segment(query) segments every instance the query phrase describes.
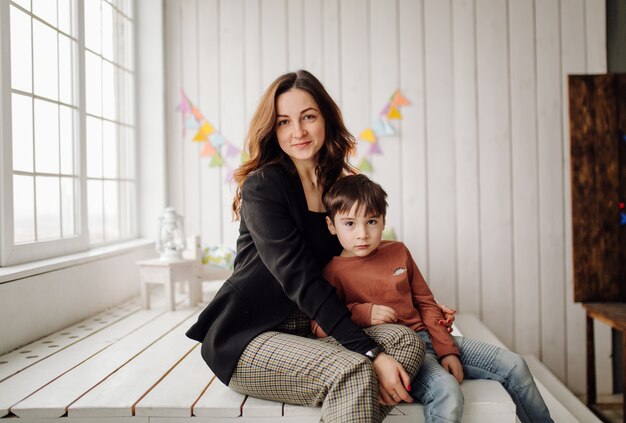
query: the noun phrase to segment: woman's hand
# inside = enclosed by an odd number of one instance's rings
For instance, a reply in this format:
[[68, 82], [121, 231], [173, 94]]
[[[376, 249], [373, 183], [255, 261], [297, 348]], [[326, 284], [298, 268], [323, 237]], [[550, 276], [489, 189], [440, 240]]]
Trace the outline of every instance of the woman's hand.
[[406, 389], [410, 389], [411, 379], [402, 366], [396, 359], [389, 355], [384, 353], [380, 353], [373, 362], [374, 367], [377, 373], [380, 385], [379, 396], [380, 403], [386, 405], [395, 405], [402, 401], [410, 403], [414, 401]]
[[373, 304], [371, 312], [371, 325], [376, 325], [388, 323], [395, 323], [397, 320], [397, 315], [394, 309], [388, 306]]
[[439, 305], [441, 310], [442, 311], [444, 315], [444, 319], [440, 320], [439, 319], [439, 324], [445, 326], [448, 332], [448, 333], [452, 333], [453, 329], [452, 325], [455, 319], [455, 316], [456, 310], [453, 309], [445, 305]]

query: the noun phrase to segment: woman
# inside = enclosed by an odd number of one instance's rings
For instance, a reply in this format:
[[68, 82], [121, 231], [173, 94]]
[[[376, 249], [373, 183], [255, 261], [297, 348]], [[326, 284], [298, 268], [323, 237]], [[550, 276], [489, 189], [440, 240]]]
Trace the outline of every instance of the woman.
[[[201, 342], [203, 358], [220, 380], [238, 392], [270, 400], [310, 406], [322, 405], [322, 420], [327, 422], [382, 421], [391, 407], [401, 401], [413, 402], [407, 390], [423, 358], [425, 348], [414, 332], [399, 325], [381, 325], [363, 330], [351, 321], [349, 311], [337, 297], [333, 288], [321, 276], [322, 267], [342, 250], [340, 244], [326, 229], [322, 195], [341, 175], [355, 172], [346, 159], [355, 146], [355, 141], [344, 125], [340, 111], [317, 78], [303, 70], [281, 76], [266, 89], [252, 119], [246, 141], [251, 158], [236, 171], [235, 180], [238, 186], [233, 203], [233, 211], [240, 224], [235, 270], [186, 335]], [[310, 319], [315, 319], [329, 336], [322, 340], [310, 339]]]

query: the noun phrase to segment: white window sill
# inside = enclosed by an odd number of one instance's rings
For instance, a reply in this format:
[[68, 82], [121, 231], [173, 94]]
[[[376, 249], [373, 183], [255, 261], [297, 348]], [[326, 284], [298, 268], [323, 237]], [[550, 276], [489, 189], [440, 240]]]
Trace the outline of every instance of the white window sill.
[[154, 241], [146, 238], [141, 238], [125, 242], [94, 248], [87, 251], [59, 257], [17, 265], [5, 267], [0, 267], [0, 284], [9, 282], [56, 270], [96, 261], [105, 258], [115, 256], [142, 249], [154, 244]]

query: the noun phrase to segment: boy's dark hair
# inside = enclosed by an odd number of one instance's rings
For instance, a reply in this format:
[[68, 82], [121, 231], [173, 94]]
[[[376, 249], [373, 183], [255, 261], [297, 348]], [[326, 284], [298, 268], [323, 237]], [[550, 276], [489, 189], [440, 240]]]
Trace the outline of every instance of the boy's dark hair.
[[328, 217], [334, 222], [334, 218], [337, 213], [349, 212], [355, 203], [359, 203], [357, 213], [364, 209], [366, 215], [385, 217], [388, 204], [386, 200], [387, 195], [383, 188], [363, 174], [345, 176], [340, 178], [335, 182], [324, 196], [323, 199], [327, 212]]

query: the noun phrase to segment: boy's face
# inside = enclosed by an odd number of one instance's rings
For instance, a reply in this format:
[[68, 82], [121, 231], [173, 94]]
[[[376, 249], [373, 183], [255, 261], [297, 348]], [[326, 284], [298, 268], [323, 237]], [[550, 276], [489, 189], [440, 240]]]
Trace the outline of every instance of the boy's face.
[[372, 216], [366, 215], [364, 208], [360, 210], [357, 216], [358, 203], [355, 203], [349, 212], [337, 213], [332, 221], [327, 217], [326, 219], [329, 231], [333, 234], [337, 236], [341, 244], [344, 249], [341, 256], [348, 257], [364, 257], [368, 255], [376, 249], [381, 241], [384, 228], [384, 216]]

